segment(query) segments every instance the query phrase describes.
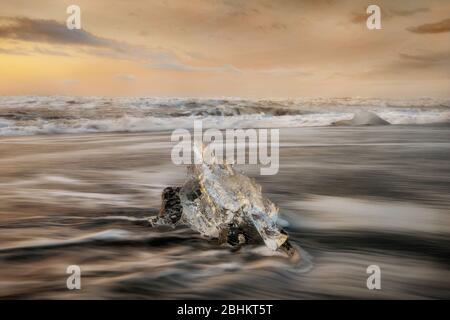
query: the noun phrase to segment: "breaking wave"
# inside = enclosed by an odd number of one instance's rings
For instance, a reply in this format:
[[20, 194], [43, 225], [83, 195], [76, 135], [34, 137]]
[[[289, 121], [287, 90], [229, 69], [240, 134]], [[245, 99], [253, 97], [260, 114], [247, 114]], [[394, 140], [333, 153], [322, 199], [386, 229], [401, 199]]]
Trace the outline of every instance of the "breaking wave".
[[362, 112], [369, 112], [379, 119], [375, 124], [385, 121], [391, 124], [415, 124], [450, 123], [450, 100], [441, 99], [393, 100], [354, 98], [269, 100], [166, 98], [134, 98], [62, 97], [58, 96], [44, 97], [23, 96], [19, 97], [0, 97], [0, 136], [76, 133], [111, 132], [134, 132], [171, 130], [177, 128], [191, 128], [194, 120], [203, 120], [204, 127], [225, 128], [234, 128], [330, 126], [339, 123], [354, 125], [350, 120]]

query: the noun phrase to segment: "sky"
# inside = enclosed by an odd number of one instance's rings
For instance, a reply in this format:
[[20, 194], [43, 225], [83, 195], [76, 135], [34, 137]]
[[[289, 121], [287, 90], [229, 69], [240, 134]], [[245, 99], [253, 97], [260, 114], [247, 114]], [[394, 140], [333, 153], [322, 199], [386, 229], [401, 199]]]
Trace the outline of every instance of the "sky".
[[[374, 0], [370, 1], [352, 0], [111, 0], [0, 0], [0, 95], [147, 96], [282, 98], [311, 97], [347, 97], [351, 96], [389, 98], [450, 97], [450, 0]], [[367, 6], [376, 3], [381, 9], [381, 30], [369, 30], [366, 25]], [[66, 27], [67, 7], [74, 4], [81, 8], [81, 30], [70, 30]]]

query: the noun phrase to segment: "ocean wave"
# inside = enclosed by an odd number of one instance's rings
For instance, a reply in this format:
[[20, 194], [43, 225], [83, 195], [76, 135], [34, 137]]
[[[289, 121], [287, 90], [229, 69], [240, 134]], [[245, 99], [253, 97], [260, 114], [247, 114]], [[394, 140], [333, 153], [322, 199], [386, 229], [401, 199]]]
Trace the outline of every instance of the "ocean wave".
[[390, 100], [354, 98], [324, 99], [258, 100], [229, 99], [154, 98], [45, 97], [0, 97], [0, 136], [77, 133], [114, 132], [134, 132], [172, 130], [176, 128], [192, 128], [194, 120], [203, 120], [204, 127], [224, 128], [293, 127], [318, 126], [329, 126], [339, 122], [350, 120], [361, 111], [373, 113], [377, 117], [391, 124], [422, 124], [450, 122], [450, 100], [440, 99]]

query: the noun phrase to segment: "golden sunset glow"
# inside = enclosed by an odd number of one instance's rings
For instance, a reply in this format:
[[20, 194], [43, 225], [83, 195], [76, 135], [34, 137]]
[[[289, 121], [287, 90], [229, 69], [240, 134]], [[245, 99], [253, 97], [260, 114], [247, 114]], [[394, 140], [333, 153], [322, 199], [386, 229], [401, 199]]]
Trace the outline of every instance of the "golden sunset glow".
[[404, 97], [429, 96], [448, 97], [450, 78], [450, 50], [449, 31], [450, 3], [446, 1], [376, 1], [382, 10], [382, 30], [370, 30], [366, 27], [367, 1], [303, 1], [285, 0], [279, 1], [257, 0], [243, 1], [221, 0], [171, 1], [95, 1], [79, 0], [75, 2], [81, 9], [82, 30], [66, 29], [67, 8], [73, 1], [40, 0], [36, 1], [17, 0], [0, 2], [0, 95], [40, 94], [90, 95], [223, 96], [261, 97], [348, 96]]

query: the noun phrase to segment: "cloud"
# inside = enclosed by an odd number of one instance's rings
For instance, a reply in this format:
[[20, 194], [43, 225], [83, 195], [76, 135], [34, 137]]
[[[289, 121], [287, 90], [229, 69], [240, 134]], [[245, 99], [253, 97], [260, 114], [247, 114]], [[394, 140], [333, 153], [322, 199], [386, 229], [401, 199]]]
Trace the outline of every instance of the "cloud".
[[0, 54], [16, 55], [20, 55], [29, 56], [38, 54], [39, 55], [63, 56], [67, 57], [72, 56], [64, 51], [47, 48], [37, 47], [31, 48], [17, 47], [17, 46], [14, 48], [0, 48]]
[[80, 81], [79, 80], [71, 79], [66, 79], [62, 81], [62, 85], [63, 84], [67, 86], [71, 86], [80, 84]]
[[71, 55], [63, 51], [51, 49], [43, 48], [39, 47], [35, 47], [32, 53], [42, 54], [45, 55], [60, 56], [67, 57], [71, 56]]
[[33, 42], [69, 45], [78, 45], [100, 47], [116, 47], [118, 42], [108, 39], [99, 37], [83, 30], [69, 30], [65, 24], [58, 22], [54, 20], [34, 19], [23, 17], [13, 17], [11, 18], [2, 18], [3, 21], [10, 22], [0, 26], [0, 38], [11, 39]]
[[[75, 48], [77, 53], [117, 59], [142, 60], [150, 59], [162, 62], [175, 55], [163, 48], [151, 48], [131, 44], [124, 42], [98, 36], [84, 30], [69, 30], [65, 24], [53, 20], [33, 19], [25, 17], [0, 17], [0, 39], [6, 39], [43, 44], [54, 48], [47, 48], [35, 47], [34, 50], [23, 48], [7, 49], [9, 48], [0, 48], [0, 53], [7, 54], [26, 55], [41, 54], [57, 56], [69, 56], [69, 54], [59, 49], [68, 47]], [[71, 53], [75, 52], [71, 49]]]
[[15, 55], [23, 55], [27, 56], [31, 54], [27, 51], [20, 48], [10, 49], [4, 48], [0, 48], [0, 54]]
[[442, 66], [450, 65], [450, 51], [443, 51], [445, 52], [411, 53], [400, 53], [399, 56], [399, 60], [398, 60], [392, 64], [393, 69], [411, 70], [418, 69], [428, 68], [433, 67], [437, 67], [442, 68]]
[[411, 27], [407, 29], [409, 31], [414, 33], [425, 34], [431, 33], [432, 34], [438, 33], [449, 32], [450, 30], [450, 19], [446, 19], [439, 22], [434, 23], [424, 24], [414, 27]]
[[[381, 6], [381, 13], [382, 19], [387, 20], [397, 17], [407, 17], [412, 16], [419, 13], [429, 12], [431, 10], [428, 8], [419, 8], [408, 10], [385, 9]], [[358, 23], [365, 22], [369, 16], [369, 14], [363, 13], [353, 13], [351, 18], [350, 21], [354, 23]]]
[[[179, 72], [192, 73], [231, 73], [240, 74], [242, 70], [230, 64], [226, 64], [217, 66], [194, 66], [190, 64], [185, 63], [178, 55], [171, 51], [155, 50], [147, 53], [147, 55], [150, 59], [152, 63], [145, 65], [151, 69], [166, 70]], [[184, 58], [188, 57], [189, 60], [193, 60], [201, 62], [208, 59], [204, 55], [192, 52], [184, 52]]]
[[434, 72], [448, 69], [450, 65], [450, 51], [444, 51], [440, 52], [410, 53], [400, 53], [397, 57], [390, 61], [375, 66], [369, 70], [360, 73], [361, 76], [370, 77], [376, 76], [381, 77], [385, 77], [389, 74], [393, 74], [397, 75], [415, 73], [419, 70]]
[[136, 76], [135, 76], [131, 74], [119, 74], [121, 75], [117, 75], [116, 78], [118, 80], [131, 83], [132, 82], [136, 81]]
[[256, 28], [259, 30], [264, 32], [273, 31], [284, 31], [288, 29], [287, 25], [283, 23], [279, 22], [275, 22], [265, 25], [260, 25]]
[[179, 72], [186, 72], [192, 73], [196, 72], [207, 73], [222, 73], [245, 74], [249, 74], [265, 76], [278, 77], [296, 77], [311, 76], [312, 73], [299, 68], [281, 68], [259, 69], [240, 69], [232, 65], [228, 64], [223, 65], [219, 66], [207, 67], [203, 67], [193, 66], [185, 64], [178, 60], [173, 60], [169, 61], [166, 61], [162, 63], [154, 64], [148, 66], [154, 69], [167, 70], [171, 70]]
[[179, 72], [192, 72], [215, 73], [241, 73], [241, 70], [233, 66], [228, 64], [220, 66], [207, 67], [197, 66], [193, 66], [185, 64], [178, 60], [174, 59], [167, 59], [169, 60], [158, 63], [151, 64], [150, 67], [154, 69], [171, 70]]
[[399, 56], [402, 59], [408, 61], [425, 64], [430, 64], [439, 62], [449, 58], [449, 53], [444, 54], [440, 53], [428, 54], [418, 54], [400, 53]]
[[264, 75], [275, 76], [289, 76], [293, 77], [302, 76], [308, 76], [312, 75], [312, 73], [300, 68], [274, 68], [270, 69], [256, 70], [254, 71]]
[[[52, 20], [33, 19], [22, 17], [5, 18], [0, 17], [0, 21], [6, 21], [7, 23], [0, 24], [0, 38], [17, 40], [29, 42], [40, 43], [52, 46], [77, 46], [77, 52], [83, 54], [120, 59], [137, 59], [146, 60], [150, 59], [152, 63], [151, 67], [155, 69], [175, 70], [181, 72], [206, 72], [211, 73], [232, 72], [239, 73], [238, 69], [230, 65], [226, 65], [213, 67], [199, 67], [183, 64], [176, 54], [163, 48], [148, 48], [143, 46], [139, 46], [97, 36], [89, 32], [82, 30], [69, 30], [65, 24]], [[49, 48], [35, 47], [34, 49], [18, 48], [12, 49], [0, 48], [0, 53], [16, 55], [26, 55], [41, 54], [59, 56], [70, 56], [66, 52]], [[117, 80], [131, 82], [137, 79], [132, 75], [123, 74], [116, 77]]]
[[389, 10], [389, 13], [391, 17], [398, 16], [405, 17], [414, 15], [418, 13], [430, 12], [429, 11], [431, 10], [428, 8], [415, 8], [417, 9], [405, 10], [397, 10], [393, 9]]

